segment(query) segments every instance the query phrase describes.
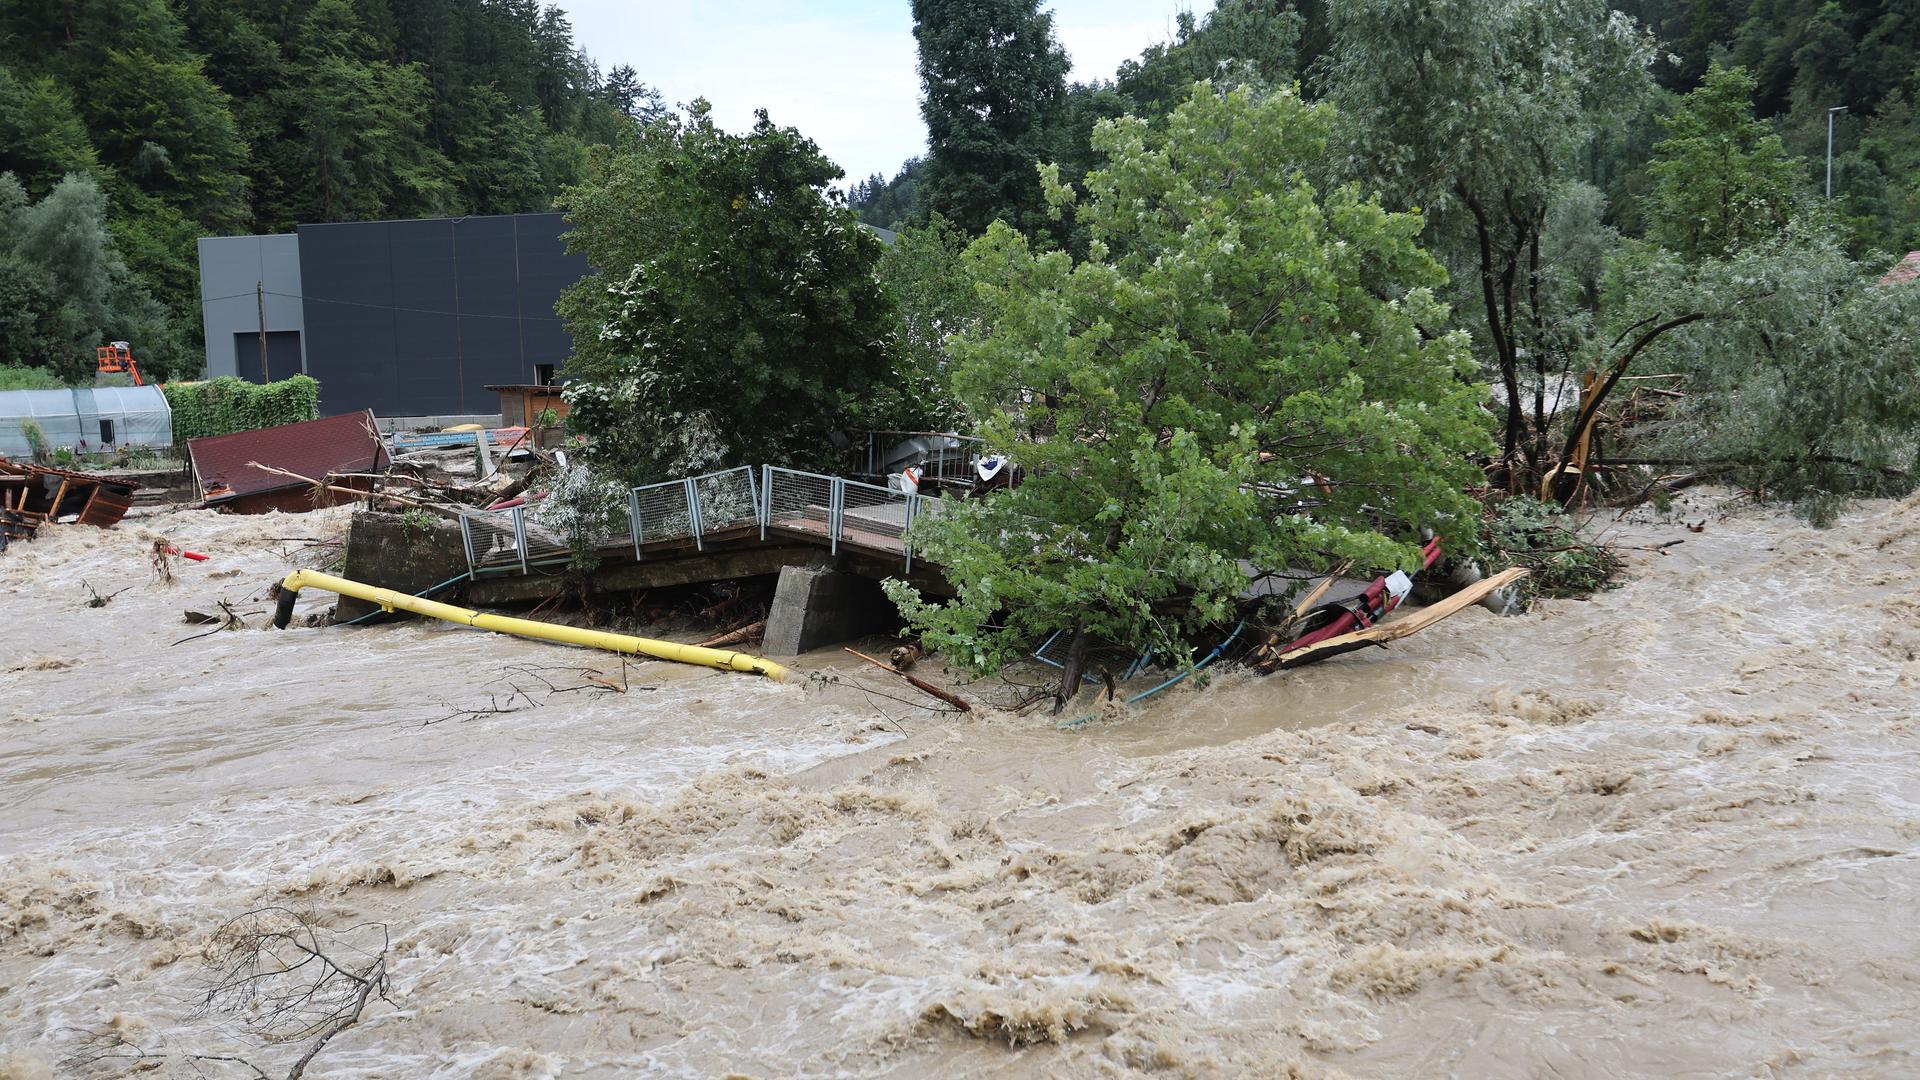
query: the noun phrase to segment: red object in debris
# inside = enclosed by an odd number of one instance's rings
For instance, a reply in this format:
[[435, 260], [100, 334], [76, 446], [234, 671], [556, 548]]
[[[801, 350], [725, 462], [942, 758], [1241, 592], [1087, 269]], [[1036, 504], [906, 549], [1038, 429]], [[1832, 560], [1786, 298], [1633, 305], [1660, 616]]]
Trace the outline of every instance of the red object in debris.
[[524, 505], [527, 500], [523, 497], [514, 497], [516, 498], [498, 501], [486, 507], [487, 511], [492, 511], [512, 508], [518, 506]]
[[[1324, 605], [1308, 613], [1309, 618], [1322, 610], [1332, 615], [1331, 620], [1295, 639], [1280, 651], [1284, 653], [1362, 629], [1372, 625], [1397, 607], [1410, 584], [1403, 574], [1377, 577], [1364, 592], [1352, 600]], [[1440, 537], [1434, 537], [1423, 548], [1423, 569], [1431, 567], [1440, 557]], [[1389, 589], [1391, 577], [1400, 577], [1400, 591]]]
[[207, 561], [210, 556], [192, 551], [180, 549], [176, 547], [169, 546], [166, 550], [170, 553], [195, 561]]

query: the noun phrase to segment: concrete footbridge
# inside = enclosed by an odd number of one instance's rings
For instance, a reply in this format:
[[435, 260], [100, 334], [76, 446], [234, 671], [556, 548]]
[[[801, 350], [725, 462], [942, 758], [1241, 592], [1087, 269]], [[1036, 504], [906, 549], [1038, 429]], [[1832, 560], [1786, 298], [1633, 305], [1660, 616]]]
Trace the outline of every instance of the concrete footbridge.
[[[906, 536], [911, 523], [944, 507], [942, 499], [823, 474], [768, 466], [744, 466], [630, 489], [624, 518], [590, 535], [584, 548], [597, 561], [589, 585], [594, 591], [619, 592], [774, 574], [781, 575], [768, 628], [768, 652], [785, 655], [869, 632], [899, 617], [878, 589], [878, 581], [898, 577], [935, 596], [952, 594], [938, 567], [917, 556]], [[579, 583], [567, 575], [576, 553], [564, 532], [534, 520], [526, 505], [494, 510], [464, 510], [460, 517], [460, 539], [470, 580], [463, 591], [471, 602], [482, 605], [520, 603], [556, 596]]]

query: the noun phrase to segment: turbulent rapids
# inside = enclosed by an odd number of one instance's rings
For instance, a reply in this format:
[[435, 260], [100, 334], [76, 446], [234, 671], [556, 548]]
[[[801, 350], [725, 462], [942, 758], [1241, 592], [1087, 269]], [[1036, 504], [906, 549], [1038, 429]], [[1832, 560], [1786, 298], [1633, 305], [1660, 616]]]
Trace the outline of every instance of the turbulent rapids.
[[[227, 1055], [283, 1076], [300, 1046], [267, 1044], [201, 1003], [229, 919], [260, 908], [281, 908], [335, 931], [384, 923], [388, 988], [307, 1067], [314, 1077], [912, 1076], [1913, 1075], [1920, 1066], [1920, 503], [1869, 502], [1826, 531], [1768, 511], [1732, 510], [1697, 535], [1649, 517], [1608, 536], [1635, 549], [1624, 588], [1503, 620], [1476, 608], [1403, 643], [1265, 679], [1229, 675], [1069, 732], [1011, 714], [931, 715], [861, 691], [857, 665], [823, 652], [795, 666], [842, 676], [798, 687], [423, 623], [269, 631], [266, 585], [313, 558], [298, 538], [331, 538], [345, 526], [340, 512], [244, 518], [181, 511], [105, 529], [59, 528], [0, 559], [0, 1077], [118, 1076], [143, 1052], [158, 1075], [251, 1076]], [[182, 609], [215, 611], [225, 599], [247, 625], [183, 642]], [[213, 557], [157, 581], [148, 559], [159, 537]]]

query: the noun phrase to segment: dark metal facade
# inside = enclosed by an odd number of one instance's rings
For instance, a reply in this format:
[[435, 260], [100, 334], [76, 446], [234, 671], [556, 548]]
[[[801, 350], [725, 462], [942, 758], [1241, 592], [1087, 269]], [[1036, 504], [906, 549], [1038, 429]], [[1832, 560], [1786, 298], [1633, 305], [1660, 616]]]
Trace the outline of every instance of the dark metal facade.
[[570, 340], [553, 309], [563, 290], [588, 272], [585, 259], [563, 250], [564, 219], [558, 213], [308, 225], [298, 228], [307, 372], [321, 382], [321, 412], [327, 416], [371, 407], [380, 417], [490, 415], [500, 407], [488, 384], [536, 382], [539, 365], [560, 365], [570, 351]]

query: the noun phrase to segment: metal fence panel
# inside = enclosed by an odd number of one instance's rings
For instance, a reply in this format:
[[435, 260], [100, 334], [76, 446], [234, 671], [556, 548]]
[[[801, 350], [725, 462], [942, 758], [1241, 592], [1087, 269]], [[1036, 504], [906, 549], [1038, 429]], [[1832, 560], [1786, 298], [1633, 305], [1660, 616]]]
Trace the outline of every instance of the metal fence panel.
[[756, 524], [760, 518], [758, 485], [753, 467], [741, 467], [696, 477], [691, 480], [697, 499], [698, 516], [703, 532], [708, 534], [742, 525]]
[[524, 506], [495, 511], [461, 510], [463, 542], [467, 552], [469, 569], [474, 575], [510, 571], [524, 573], [531, 567], [571, 558], [571, 550], [565, 540], [550, 530], [527, 520]]
[[637, 487], [632, 490], [629, 500], [632, 532], [636, 540], [636, 557], [640, 557], [642, 545], [697, 536], [694, 510], [689, 498], [689, 486], [683, 481], [676, 480]]
[[766, 469], [765, 492], [763, 496], [763, 522], [795, 531], [815, 533], [823, 537], [832, 537], [835, 478], [813, 473], [770, 467]]

